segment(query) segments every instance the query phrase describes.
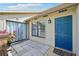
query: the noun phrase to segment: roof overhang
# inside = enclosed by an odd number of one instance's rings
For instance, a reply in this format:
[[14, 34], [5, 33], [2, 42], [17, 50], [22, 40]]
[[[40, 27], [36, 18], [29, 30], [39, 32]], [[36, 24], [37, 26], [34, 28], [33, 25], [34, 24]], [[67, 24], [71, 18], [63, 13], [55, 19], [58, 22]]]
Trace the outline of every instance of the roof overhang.
[[19, 12], [15, 12], [13, 11], [9, 12], [11, 11], [7, 11], [1, 12], [0, 10], [0, 14], [41, 14], [41, 12], [21, 12], [23, 11]]
[[77, 5], [77, 3], [65, 3], [63, 4], [62, 4], [53, 8], [51, 8], [42, 12], [40, 15], [35, 15], [37, 16], [27, 19], [30, 20], [34, 18], [46, 15], [57, 11], [62, 9], [71, 7], [72, 6]]

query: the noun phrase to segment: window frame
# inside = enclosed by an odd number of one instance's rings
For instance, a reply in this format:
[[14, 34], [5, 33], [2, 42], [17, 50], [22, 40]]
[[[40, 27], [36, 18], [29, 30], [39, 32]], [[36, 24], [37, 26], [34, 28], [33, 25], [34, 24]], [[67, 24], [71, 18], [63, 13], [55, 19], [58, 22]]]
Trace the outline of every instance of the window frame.
[[45, 36], [40, 36], [39, 33], [39, 28], [38, 27], [40, 22], [36, 22], [37, 28], [37, 35], [33, 35], [33, 26], [34, 24], [32, 22], [32, 36], [43, 38], [45, 38]]
[[[33, 34], [33, 26], [36, 25], [32, 23], [32, 36], [37, 36], [37, 32], [36, 35]], [[38, 32], [38, 31], [37, 31]]]

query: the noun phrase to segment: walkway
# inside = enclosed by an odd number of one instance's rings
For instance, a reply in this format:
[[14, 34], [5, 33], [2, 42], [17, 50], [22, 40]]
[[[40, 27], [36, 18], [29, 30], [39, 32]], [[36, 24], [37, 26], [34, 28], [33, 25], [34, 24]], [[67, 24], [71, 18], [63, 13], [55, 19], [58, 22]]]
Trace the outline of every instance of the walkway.
[[13, 56], [55, 56], [57, 55], [53, 53], [53, 48], [47, 45], [37, 42], [29, 40], [28, 41], [24, 41], [17, 44], [12, 45], [12, 47], [13, 47], [11, 52]]

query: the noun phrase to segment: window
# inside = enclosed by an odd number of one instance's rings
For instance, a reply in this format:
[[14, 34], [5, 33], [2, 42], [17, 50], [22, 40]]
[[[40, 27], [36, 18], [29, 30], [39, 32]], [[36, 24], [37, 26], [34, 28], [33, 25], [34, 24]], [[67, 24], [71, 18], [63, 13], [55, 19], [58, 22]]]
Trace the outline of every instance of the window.
[[45, 24], [40, 22], [38, 24], [38, 36], [43, 37], [45, 37]]
[[37, 36], [37, 23], [32, 23], [32, 34], [33, 36]]
[[32, 23], [32, 35], [34, 36], [41, 37], [45, 37], [45, 23], [43, 22], [35, 22], [37, 23]]

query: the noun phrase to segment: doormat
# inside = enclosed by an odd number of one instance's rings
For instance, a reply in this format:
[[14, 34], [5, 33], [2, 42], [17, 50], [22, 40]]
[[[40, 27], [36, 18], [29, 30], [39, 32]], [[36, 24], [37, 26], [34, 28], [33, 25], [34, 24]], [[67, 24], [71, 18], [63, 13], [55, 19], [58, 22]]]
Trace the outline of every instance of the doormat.
[[76, 54], [65, 51], [60, 49], [54, 48], [53, 52], [57, 54], [57, 55], [64, 56], [76, 56]]

